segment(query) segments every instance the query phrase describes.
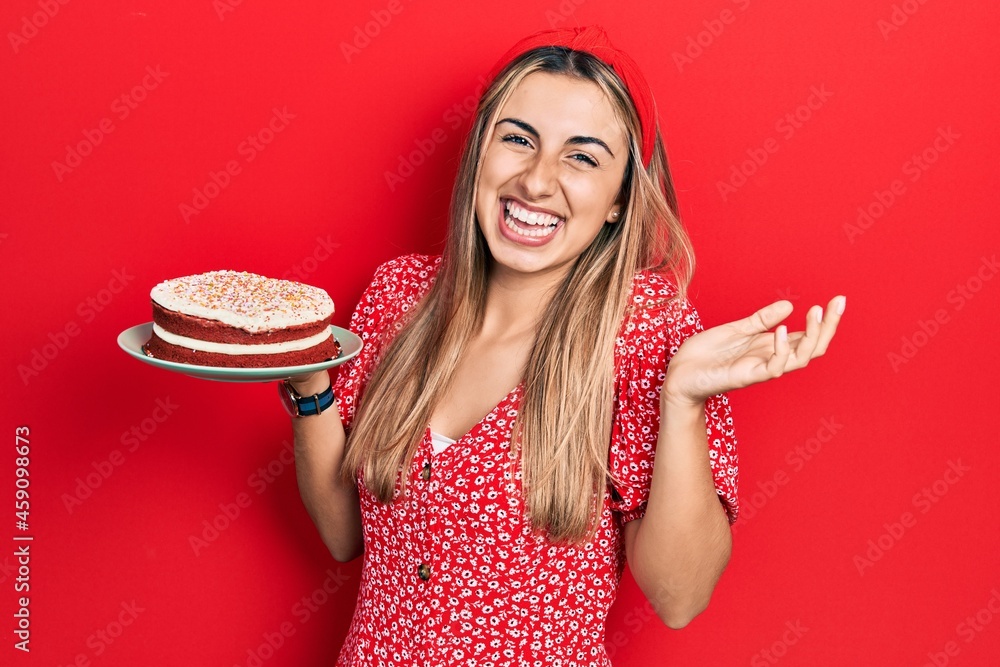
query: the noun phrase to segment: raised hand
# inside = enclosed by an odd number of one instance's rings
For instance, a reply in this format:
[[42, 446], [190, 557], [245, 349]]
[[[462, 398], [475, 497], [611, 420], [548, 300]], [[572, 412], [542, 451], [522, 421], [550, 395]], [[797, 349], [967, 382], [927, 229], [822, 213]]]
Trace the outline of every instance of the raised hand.
[[816, 304], [807, 312], [805, 331], [788, 333], [786, 325], [778, 325], [791, 314], [793, 307], [787, 299], [774, 302], [745, 318], [711, 328], [690, 337], [681, 346], [669, 362], [667, 376], [661, 395], [661, 403], [699, 405], [711, 396], [781, 376], [785, 372], [805, 367], [811, 360], [824, 354], [835, 333], [846, 304], [845, 295], [832, 298], [825, 310]]

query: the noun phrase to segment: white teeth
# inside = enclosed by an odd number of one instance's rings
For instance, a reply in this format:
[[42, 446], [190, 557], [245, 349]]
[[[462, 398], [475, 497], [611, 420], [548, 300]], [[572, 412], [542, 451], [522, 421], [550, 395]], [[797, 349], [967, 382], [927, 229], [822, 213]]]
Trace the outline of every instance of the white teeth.
[[511, 217], [527, 224], [548, 227], [554, 227], [560, 220], [558, 217], [543, 213], [529, 211], [519, 206], [511, 200], [506, 203], [506, 211]]
[[[511, 212], [508, 206], [507, 213], [504, 217], [504, 224], [511, 230], [521, 236], [533, 238], [541, 238], [546, 237], [554, 233], [557, 228], [555, 224], [541, 226], [536, 222], [529, 222], [525, 220], [518, 219], [529, 224], [536, 225], [537, 229], [526, 230], [514, 223]], [[541, 214], [545, 217], [552, 218], [552, 216], [545, 216]], [[525, 211], [521, 210], [522, 214]]]
[[531, 230], [524, 230], [508, 220], [504, 220], [507, 227], [515, 232], [520, 236], [536, 238], [546, 237], [554, 233], [556, 228], [554, 227], [543, 227]]

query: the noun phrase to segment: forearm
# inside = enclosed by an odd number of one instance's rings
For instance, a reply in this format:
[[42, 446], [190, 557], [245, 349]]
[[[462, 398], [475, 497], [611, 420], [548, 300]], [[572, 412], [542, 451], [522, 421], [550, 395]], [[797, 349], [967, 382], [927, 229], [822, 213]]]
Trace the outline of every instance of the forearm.
[[[346, 437], [335, 401], [333, 406], [321, 414], [292, 419], [296, 472], [301, 498], [321, 537], [335, 559], [344, 562], [357, 557], [363, 549], [358, 495], [354, 485], [341, 483], [340, 476]], [[316, 379], [314, 386], [302, 385], [297, 388], [302, 396], [326, 389], [330, 381]]]
[[662, 406], [656, 456], [647, 509], [634, 533], [629, 565], [635, 579], [663, 621], [672, 627], [682, 627], [707, 606], [711, 594], [729, 559], [731, 548], [731, 535], [727, 516], [716, 492], [711, 470], [706, 432], [704, 404], [693, 405], [665, 402]]

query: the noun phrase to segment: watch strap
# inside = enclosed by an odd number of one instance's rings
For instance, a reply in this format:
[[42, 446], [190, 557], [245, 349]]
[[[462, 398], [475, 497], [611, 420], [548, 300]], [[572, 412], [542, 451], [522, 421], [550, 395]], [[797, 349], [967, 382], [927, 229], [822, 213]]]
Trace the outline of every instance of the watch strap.
[[299, 409], [300, 416], [316, 415], [321, 413], [333, 405], [334, 399], [334, 393], [331, 386], [321, 393], [314, 395], [296, 399]]
[[286, 380], [283, 383], [285, 392], [295, 405], [297, 414], [294, 416], [308, 416], [320, 414], [332, 406], [335, 399], [332, 385], [324, 391], [317, 394], [306, 396], [299, 396], [290, 382]]

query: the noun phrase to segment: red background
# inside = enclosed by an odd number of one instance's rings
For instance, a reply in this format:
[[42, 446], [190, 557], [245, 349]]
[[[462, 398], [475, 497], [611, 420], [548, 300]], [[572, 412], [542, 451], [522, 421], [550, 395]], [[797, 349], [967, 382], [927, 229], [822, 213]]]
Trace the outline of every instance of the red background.
[[[847, 314], [829, 353], [804, 371], [732, 395], [741, 447], [743, 518], [736, 524], [734, 555], [707, 611], [679, 633], [650, 618], [638, 589], [627, 577], [608, 629], [609, 649], [616, 665], [988, 665], [1000, 652], [1000, 523], [997, 512], [997, 273], [996, 174], [1000, 12], [995, 3], [846, 0], [830, 3], [711, 0], [684, 2], [445, 3], [439, 0], [333, 3], [192, 2], [11, 0], [0, 11], [3, 89], [0, 262], [4, 312], [3, 429], [30, 426], [31, 529], [15, 529], [13, 447], [0, 456], [0, 646], [4, 664], [192, 665], [330, 665], [349, 624], [360, 565], [332, 562], [299, 502], [293, 469], [281, 460], [291, 430], [272, 386], [207, 382], [159, 371], [128, 358], [114, 343], [119, 331], [150, 319], [147, 291], [162, 279], [223, 267], [301, 279], [327, 288], [339, 307], [334, 322], [343, 326], [377, 263], [404, 252], [438, 250], [467, 109], [487, 68], [518, 37], [550, 25], [601, 24], [643, 66], [656, 95], [683, 211], [700, 260], [691, 296], [708, 326], [736, 319], [780, 297], [793, 300], [795, 330], [809, 305], [848, 294]], [[15, 535], [31, 534], [30, 655], [14, 650]], [[260, 152], [242, 143], [268, 126], [276, 110], [286, 118]], [[66, 502], [88, 476], [99, 485]], [[196, 199], [213, 177], [225, 186]], [[205, 205], [186, 221], [181, 205]], [[859, 206], [874, 215], [858, 226]], [[271, 464], [270, 483], [255, 472]]]

